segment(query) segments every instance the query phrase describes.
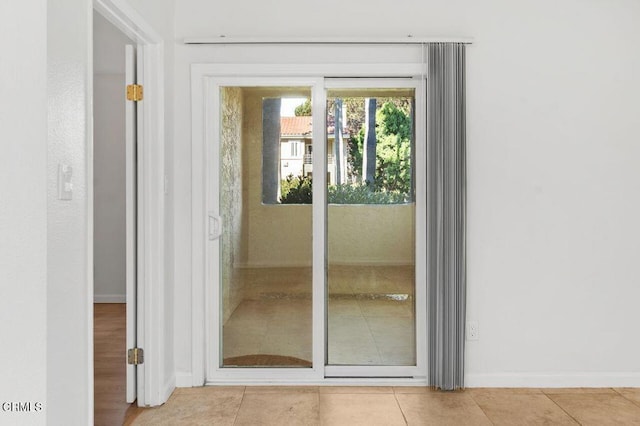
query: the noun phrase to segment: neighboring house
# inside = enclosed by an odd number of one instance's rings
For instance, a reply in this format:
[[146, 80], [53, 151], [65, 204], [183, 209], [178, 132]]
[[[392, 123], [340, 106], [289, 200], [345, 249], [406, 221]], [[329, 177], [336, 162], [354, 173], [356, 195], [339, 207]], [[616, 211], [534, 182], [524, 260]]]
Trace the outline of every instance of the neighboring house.
[[[296, 116], [294, 117], [281, 117], [280, 156], [280, 176], [282, 180], [291, 175], [295, 176], [311, 176], [313, 171], [312, 156], [313, 149], [312, 140], [312, 116]], [[328, 165], [327, 169], [328, 175], [328, 182], [335, 185], [335, 164], [333, 151], [334, 149], [334, 128], [330, 126], [327, 130], [328, 139], [327, 141]]]
[[312, 116], [296, 116], [294, 117], [281, 117], [280, 156], [280, 176], [283, 179], [290, 175], [297, 176], [307, 176], [312, 174]]

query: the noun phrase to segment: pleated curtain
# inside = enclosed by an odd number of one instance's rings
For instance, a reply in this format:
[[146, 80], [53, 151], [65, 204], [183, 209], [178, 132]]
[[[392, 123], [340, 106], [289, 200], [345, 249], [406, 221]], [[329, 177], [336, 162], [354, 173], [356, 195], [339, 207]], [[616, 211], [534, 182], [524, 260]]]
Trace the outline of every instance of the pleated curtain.
[[428, 62], [427, 89], [427, 292], [429, 385], [444, 390], [454, 390], [464, 387], [465, 314], [466, 302], [466, 157], [465, 82], [465, 45], [458, 43], [430, 43], [426, 45]]

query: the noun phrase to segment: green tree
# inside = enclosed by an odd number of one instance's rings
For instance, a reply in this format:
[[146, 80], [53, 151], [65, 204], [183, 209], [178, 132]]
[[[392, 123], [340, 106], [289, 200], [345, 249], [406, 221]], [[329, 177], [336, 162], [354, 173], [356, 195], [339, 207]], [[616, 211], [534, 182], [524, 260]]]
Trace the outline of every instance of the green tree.
[[[341, 198], [350, 199], [357, 194], [361, 198], [361, 192], [367, 188], [376, 193], [366, 198], [371, 203], [386, 203], [407, 202], [413, 198], [411, 141], [413, 132], [412, 116], [413, 102], [411, 97], [377, 97], [375, 109], [365, 107], [369, 98], [359, 97], [346, 97], [340, 99], [347, 118], [344, 128], [349, 135], [347, 150], [347, 182], [360, 183], [362, 187], [348, 183], [342, 186], [337, 193], [341, 194]], [[368, 158], [375, 158], [373, 179], [365, 177], [366, 173], [363, 169], [366, 133], [375, 137], [375, 153], [369, 153]], [[327, 125], [332, 127], [336, 123], [334, 105], [338, 102], [338, 98], [329, 98], [327, 104], [328, 110]], [[367, 131], [367, 124], [375, 126]], [[366, 110], [374, 116], [367, 117]]]
[[402, 193], [407, 195], [407, 199], [410, 199], [411, 187], [411, 145], [412, 123], [409, 111], [402, 108], [391, 102], [386, 102], [376, 113], [376, 120], [378, 124], [376, 128], [377, 144], [376, 154], [377, 162], [375, 184], [377, 190]]
[[304, 103], [296, 107], [294, 111], [295, 116], [312, 116], [311, 98], [307, 98]]
[[351, 133], [351, 136], [348, 142], [349, 153], [348, 158], [351, 174], [356, 177], [356, 180], [361, 180], [362, 172], [363, 148], [365, 135], [364, 126], [362, 123], [357, 133]]
[[364, 126], [365, 132], [363, 154], [362, 178], [364, 183], [368, 185], [373, 185], [375, 182], [377, 155], [377, 145], [378, 141], [377, 134], [377, 119], [376, 106], [377, 102], [376, 98], [365, 98], [365, 122]]
[[[347, 158], [349, 180], [362, 182], [362, 167], [365, 127], [365, 98], [361, 97], [342, 97], [343, 107], [346, 112], [347, 120], [343, 125], [344, 130], [349, 136]], [[389, 103], [405, 113], [407, 118], [411, 116], [412, 103], [411, 98], [403, 97], [380, 97], [375, 99], [377, 100], [377, 109], [381, 110], [385, 105]], [[336, 98], [328, 98], [328, 109], [329, 113], [327, 118], [328, 126], [332, 126], [335, 119], [333, 116], [333, 104]]]

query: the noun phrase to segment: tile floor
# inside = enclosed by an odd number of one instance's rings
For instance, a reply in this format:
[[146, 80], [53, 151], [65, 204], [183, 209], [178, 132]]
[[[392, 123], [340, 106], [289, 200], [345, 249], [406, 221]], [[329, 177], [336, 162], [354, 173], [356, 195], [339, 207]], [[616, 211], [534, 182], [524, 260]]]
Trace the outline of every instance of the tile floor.
[[166, 404], [157, 408], [141, 409], [137, 417], [127, 424], [138, 425], [346, 425], [386, 426], [403, 425], [565, 425], [640, 425], [640, 389], [578, 389], [471, 389], [455, 392], [441, 392], [422, 387], [327, 387], [213, 387], [177, 389]]
[[[328, 307], [328, 360], [330, 365], [415, 365], [414, 276], [412, 267], [384, 266], [380, 267], [344, 266], [333, 266], [329, 268], [328, 284], [329, 288]], [[243, 270], [244, 298], [231, 315], [223, 328], [223, 350], [224, 358], [258, 354], [283, 355], [310, 361], [312, 351], [311, 330], [312, 324], [311, 273], [309, 268], [273, 268]]]
[[[234, 387], [208, 387], [176, 389], [166, 404], [156, 408], [140, 408], [124, 403], [124, 371], [122, 363], [111, 362], [121, 358], [119, 346], [124, 347], [124, 305], [96, 305], [95, 341], [96, 345], [96, 400], [95, 425], [102, 425], [186, 425], [371, 425], [560, 425], [564, 424], [601, 425], [640, 425], [640, 388], [556, 389], [472, 389], [456, 392], [438, 392], [425, 387]], [[121, 345], [114, 345], [113, 341], [120, 341]]]

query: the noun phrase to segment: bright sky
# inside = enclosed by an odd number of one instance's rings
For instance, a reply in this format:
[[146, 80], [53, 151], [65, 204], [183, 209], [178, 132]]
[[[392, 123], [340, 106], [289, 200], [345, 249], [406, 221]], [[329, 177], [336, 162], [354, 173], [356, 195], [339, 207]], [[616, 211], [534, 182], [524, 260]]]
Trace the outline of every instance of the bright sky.
[[307, 98], [282, 98], [281, 105], [281, 117], [289, 117], [296, 116], [294, 112], [296, 107], [304, 103]]

